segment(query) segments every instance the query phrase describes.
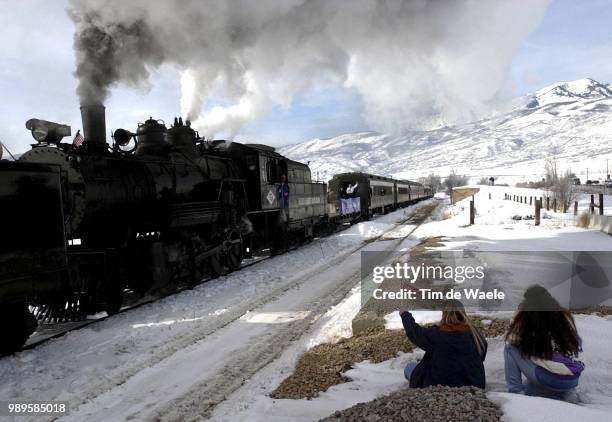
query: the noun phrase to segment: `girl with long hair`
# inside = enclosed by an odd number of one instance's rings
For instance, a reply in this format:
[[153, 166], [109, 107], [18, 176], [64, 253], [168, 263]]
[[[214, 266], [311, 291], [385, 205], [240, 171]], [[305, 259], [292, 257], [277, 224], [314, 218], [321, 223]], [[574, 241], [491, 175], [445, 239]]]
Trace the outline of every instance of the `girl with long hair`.
[[410, 382], [410, 387], [420, 388], [435, 385], [439, 385], [455, 387], [468, 386], [485, 387], [485, 373], [483, 364], [487, 350], [487, 343], [484, 337], [471, 322], [462, 303], [457, 300], [448, 300], [444, 304], [440, 326], [423, 327], [416, 323], [411, 313], [406, 309], [400, 309], [400, 315], [408, 338], [418, 347], [426, 351], [423, 359], [417, 363], [409, 363], [404, 371], [405, 376]]
[[[572, 314], [560, 306], [545, 288], [537, 285], [528, 288], [506, 335], [506, 344], [504, 354], [506, 384], [510, 392], [561, 399], [578, 385], [579, 378], [585, 365], [576, 358], [581, 351], [581, 342]], [[523, 375], [527, 383], [523, 383]]]

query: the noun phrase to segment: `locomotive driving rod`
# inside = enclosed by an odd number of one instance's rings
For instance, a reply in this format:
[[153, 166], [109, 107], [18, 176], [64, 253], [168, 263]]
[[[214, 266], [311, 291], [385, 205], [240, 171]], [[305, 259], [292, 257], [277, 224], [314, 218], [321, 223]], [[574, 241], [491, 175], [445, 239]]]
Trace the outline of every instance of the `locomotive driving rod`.
[[234, 239], [232, 240], [226, 240], [221, 244], [205, 251], [195, 256], [195, 261], [198, 262], [211, 256], [223, 250], [227, 250], [232, 245], [241, 242], [241, 239]]

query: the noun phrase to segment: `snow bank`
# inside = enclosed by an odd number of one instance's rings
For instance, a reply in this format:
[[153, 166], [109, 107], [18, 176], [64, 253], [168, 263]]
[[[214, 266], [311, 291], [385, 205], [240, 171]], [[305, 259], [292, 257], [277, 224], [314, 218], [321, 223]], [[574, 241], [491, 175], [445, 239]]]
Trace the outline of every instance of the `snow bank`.
[[491, 393], [487, 395], [492, 401], [497, 403], [501, 406], [504, 413], [504, 420], [511, 422], [600, 422], [612, 419], [612, 414], [608, 412], [576, 405], [560, 401], [537, 397], [530, 397], [521, 395], [506, 393]]

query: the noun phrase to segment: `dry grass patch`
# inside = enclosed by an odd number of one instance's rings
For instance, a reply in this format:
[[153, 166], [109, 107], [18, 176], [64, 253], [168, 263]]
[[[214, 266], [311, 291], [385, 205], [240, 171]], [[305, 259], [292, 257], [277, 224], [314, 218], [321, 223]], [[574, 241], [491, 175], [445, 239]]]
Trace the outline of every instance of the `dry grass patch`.
[[590, 218], [588, 212], [582, 212], [577, 218], [577, 226], [585, 229], [589, 227]]

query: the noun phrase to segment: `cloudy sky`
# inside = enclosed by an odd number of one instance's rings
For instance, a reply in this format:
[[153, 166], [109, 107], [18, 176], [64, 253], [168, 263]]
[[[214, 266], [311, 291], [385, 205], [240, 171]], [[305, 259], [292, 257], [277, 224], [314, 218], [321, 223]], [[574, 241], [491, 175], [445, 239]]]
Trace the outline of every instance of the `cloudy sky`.
[[[26, 120], [35, 117], [70, 124], [74, 132], [80, 128], [79, 103], [76, 93], [75, 59], [72, 47], [75, 26], [66, 14], [67, 0], [0, 0], [0, 31], [2, 43], [0, 69], [0, 140], [15, 152], [23, 152], [33, 140], [23, 126]], [[588, 77], [607, 83], [612, 82], [612, 31], [608, 30], [612, 17], [612, 0], [553, 0], [534, 31], [529, 34], [513, 57], [503, 92], [509, 96], [521, 95], [555, 82]], [[340, 84], [317, 85], [295, 96], [289, 104], [277, 105], [264, 117], [243, 127], [236, 139], [272, 144], [278, 146], [318, 137], [328, 137], [344, 133], [371, 129], [371, 122], [364, 118], [364, 104], [358, 92]], [[137, 88], [121, 85], [114, 88], [107, 103], [108, 130], [123, 127], [134, 129], [136, 124], [151, 116], [168, 121], [180, 112], [181, 87], [177, 71], [172, 65], [163, 65], [153, 72], [148, 84]], [[212, 108], [217, 100], [213, 99], [207, 106]]]

